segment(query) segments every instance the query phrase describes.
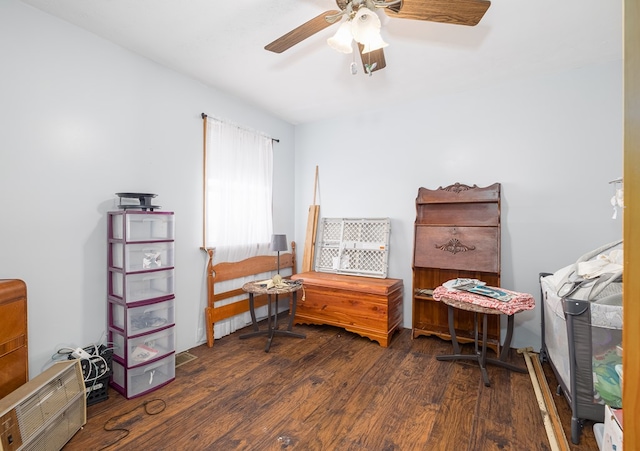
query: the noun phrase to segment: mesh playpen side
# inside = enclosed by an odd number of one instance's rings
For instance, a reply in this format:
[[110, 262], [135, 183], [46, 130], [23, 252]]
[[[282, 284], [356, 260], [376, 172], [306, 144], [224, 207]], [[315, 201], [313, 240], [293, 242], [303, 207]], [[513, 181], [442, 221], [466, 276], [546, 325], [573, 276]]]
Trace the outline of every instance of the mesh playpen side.
[[558, 297], [551, 273], [540, 273], [542, 320], [542, 346], [539, 359], [549, 362], [559, 383], [558, 391], [563, 394], [570, 406], [572, 412], [571, 429], [571, 439], [574, 444], [578, 444], [585, 419], [600, 422], [604, 421], [604, 403], [614, 407], [621, 407], [621, 356], [620, 349], [622, 338], [622, 305], [602, 305], [597, 302]]

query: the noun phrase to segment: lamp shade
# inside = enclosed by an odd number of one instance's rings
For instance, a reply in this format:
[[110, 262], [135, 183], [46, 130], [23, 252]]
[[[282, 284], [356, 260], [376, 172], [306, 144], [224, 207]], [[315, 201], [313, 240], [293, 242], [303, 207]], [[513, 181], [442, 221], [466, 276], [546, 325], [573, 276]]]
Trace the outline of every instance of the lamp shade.
[[270, 250], [279, 252], [288, 250], [287, 239], [285, 234], [273, 234], [271, 239]]
[[363, 55], [372, 51], [380, 49], [389, 46], [382, 38], [380, 34], [376, 34], [378, 35], [372, 37], [367, 43], [365, 43], [362, 51]]
[[335, 34], [335, 35], [327, 39], [327, 42], [329, 46], [338, 51], [344, 53], [353, 53], [352, 41], [353, 39], [351, 29], [352, 22], [348, 20], [342, 23]]
[[355, 15], [351, 29], [353, 37], [358, 43], [365, 45], [362, 54], [388, 46], [386, 42], [383, 41], [380, 33], [381, 23], [377, 14], [373, 11], [365, 7], [361, 7]]

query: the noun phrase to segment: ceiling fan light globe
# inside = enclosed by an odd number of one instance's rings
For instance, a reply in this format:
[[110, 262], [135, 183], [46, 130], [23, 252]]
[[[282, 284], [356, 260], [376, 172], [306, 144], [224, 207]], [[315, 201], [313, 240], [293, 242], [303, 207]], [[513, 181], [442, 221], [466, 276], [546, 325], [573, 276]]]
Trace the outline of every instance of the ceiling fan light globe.
[[387, 47], [389, 44], [383, 41], [382, 37], [378, 34], [377, 36], [372, 38], [371, 40], [366, 43], [363, 43], [364, 47], [361, 53], [363, 54], [367, 53]]
[[352, 26], [351, 21], [344, 21], [340, 26], [334, 36], [327, 39], [328, 45], [335, 50], [344, 53], [353, 53], [352, 39], [353, 41], [352, 30]]
[[365, 45], [370, 41], [377, 38], [381, 39], [380, 34], [381, 23], [377, 14], [365, 7], [361, 7], [356, 14], [353, 20], [353, 23], [351, 28], [353, 37], [356, 41], [364, 45]]

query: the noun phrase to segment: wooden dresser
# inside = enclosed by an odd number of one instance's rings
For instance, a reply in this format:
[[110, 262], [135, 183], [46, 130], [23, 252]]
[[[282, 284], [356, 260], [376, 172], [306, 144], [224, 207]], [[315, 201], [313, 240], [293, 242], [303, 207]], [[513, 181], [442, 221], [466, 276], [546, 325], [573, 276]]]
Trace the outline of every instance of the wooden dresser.
[[28, 381], [27, 317], [27, 307], [26, 284], [20, 280], [8, 280], [0, 279], [0, 398], [10, 393]]
[[296, 324], [324, 324], [340, 327], [377, 342], [384, 347], [388, 346], [395, 331], [402, 327], [403, 312], [402, 308], [403, 294], [403, 283], [401, 279], [363, 277], [310, 271], [297, 274], [291, 277], [295, 280], [302, 279], [304, 291], [298, 294], [297, 308], [294, 320]]
[[[481, 280], [490, 286], [500, 287], [500, 249], [501, 235], [500, 212], [500, 183], [483, 188], [457, 183], [446, 187], [433, 190], [420, 187], [416, 201], [415, 242], [413, 261], [413, 337], [432, 335], [449, 340], [448, 307], [432, 298], [433, 289], [450, 279], [461, 278], [473, 278]], [[456, 310], [454, 321], [458, 340], [463, 343], [473, 341], [474, 313]], [[499, 315], [491, 315], [487, 329], [488, 334], [487, 345], [499, 353], [500, 337]]]

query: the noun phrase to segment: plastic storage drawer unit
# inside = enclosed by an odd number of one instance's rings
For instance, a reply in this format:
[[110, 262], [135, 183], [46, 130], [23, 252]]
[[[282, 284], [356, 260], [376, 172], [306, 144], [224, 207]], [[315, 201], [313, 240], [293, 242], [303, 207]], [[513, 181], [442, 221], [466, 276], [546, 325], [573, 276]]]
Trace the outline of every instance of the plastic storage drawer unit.
[[112, 382], [117, 390], [124, 394], [128, 399], [139, 396], [167, 384], [175, 379], [175, 354], [172, 354], [160, 360], [155, 361], [143, 366], [129, 369], [125, 371], [125, 367], [120, 363], [116, 361], [113, 362], [113, 377]]
[[174, 233], [174, 212], [138, 210], [127, 208], [122, 211], [108, 212], [107, 241], [108, 246], [107, 265], [108, 339], [114, 346], [112, 387], [128, 398], [151, 391], [174, 379], [175, 345], [175, 323], [174, 260], [175, 256]]
[[148, 270], [165, 268], [174, 266], [174, 242], [151, 242], [126, 244], [119, 242], [110, 243], [111, 248], [109, 253], [111, 260], [108, 265], [114, 268], [123, 269], [128, 272], [134, 272]]
[[123, 215], [113, 214], [112, 216], [110, 236], [115, 239], [123, 239], [129, 242], [159, 240], [174, 240], [174, 218], [173, 214], [147, 214], [143, 212], [127, 212], [124, 216], [124, 224], [123, 221]]
[[134, 307], [127, 307], [117, 302], [109, 300], [110, 316], [110, 326], [130, 337], [154, 331], [174, 324], [174, 298], [165, 301], [150, 303]]
[[127, 303], [156, 299], [171, 296], [174, 292], [174, 277], [173, 270], [160, 270], [140, 273], [124, 274], [119, 272], [109, 271], [109, 295], [115, 297], [122, 299], [126, 299]]
[[125, 340], [125, 336], [115, 331], [111, 331], [111, 339], [114, 349], [113, 348], [114, 355], [126, 363], [129, 368], [143, 364], [149, 361], [155, 360], [175, 351], [174, 327], [171, 326], [160, 331], [143, 335], [133, 338], [130, 337]]

